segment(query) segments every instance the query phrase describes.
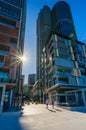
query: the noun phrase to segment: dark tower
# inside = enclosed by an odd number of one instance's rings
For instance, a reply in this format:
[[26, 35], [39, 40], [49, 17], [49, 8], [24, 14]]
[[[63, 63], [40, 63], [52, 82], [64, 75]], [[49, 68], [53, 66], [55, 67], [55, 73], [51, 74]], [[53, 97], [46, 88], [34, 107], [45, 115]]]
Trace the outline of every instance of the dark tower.
[[69, 5], [65, 2], [64, 1], [60, 1], [56, 3], [51, 12], [52, 20], [52, 27], [53, 31], [58, 33], [69, 37], [70, 35], [71, 37], [71, 33], [73, 35], [76, 40], [77, 38], [77, 37], [75, 29], [73, 20], [71, 12]]
[[48, 6], [44, 6], [43, 9], [42, 8], [38, 16], [37, 23], [37, 79], [38, 81], [41, 77], [41, 64], [42, 56], [41, 58], [42, 52], [42, 47], [43, 45], [46, 41], [48, 37], [50, 32], [51, 32], [51, 15], [50, 8]]

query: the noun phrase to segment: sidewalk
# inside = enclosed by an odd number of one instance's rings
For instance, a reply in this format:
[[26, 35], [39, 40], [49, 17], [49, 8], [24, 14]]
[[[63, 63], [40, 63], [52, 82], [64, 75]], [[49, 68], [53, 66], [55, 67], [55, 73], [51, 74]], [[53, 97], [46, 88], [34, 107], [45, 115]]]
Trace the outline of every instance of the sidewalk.
[[4, 113], [0, 115], [0, 130], [86, 130], [86, 114], [73, 111], [68, 111], [68, 110], [57, 107], [54, 108], [56, 109], [52, 109], [52, 107], [50, 104], [47, 110], [46, 107], [47, 106], [42, 104], [34, 105], [36, 104], [32, 104], [30, 105], [25, 105], [24, 108], [23, 113], [21, 116], [21, 112], [12, 112]]
[[64, 109], [56, 107], [55, 105], [53, 110], [52, 105], [48, 105], [48, 109], [47, 109], [45, 104], [36, 104], [38, 105], [34, 104], [29, 104], [31, 105], [26, 105], [22, 108], [25, 109], [23, 111], [23, 115], [28, 115], [41, 114], [54, 112], [54, 113], [58, 111], [66, 111]]

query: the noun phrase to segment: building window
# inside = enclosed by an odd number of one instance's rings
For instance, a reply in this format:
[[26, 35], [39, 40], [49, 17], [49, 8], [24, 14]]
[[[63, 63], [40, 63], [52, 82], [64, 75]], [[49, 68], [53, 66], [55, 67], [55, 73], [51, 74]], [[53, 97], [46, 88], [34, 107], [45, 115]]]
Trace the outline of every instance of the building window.
[[8, 78], [9, 77], [9, 73], [7, 72], [0, 71], [0, 78]]
[[53, 79], [54, 85], [58, 82], [56, 82], [56, 78]]
[[0, 55], [0, 67], [4, 66], [4, 56]]

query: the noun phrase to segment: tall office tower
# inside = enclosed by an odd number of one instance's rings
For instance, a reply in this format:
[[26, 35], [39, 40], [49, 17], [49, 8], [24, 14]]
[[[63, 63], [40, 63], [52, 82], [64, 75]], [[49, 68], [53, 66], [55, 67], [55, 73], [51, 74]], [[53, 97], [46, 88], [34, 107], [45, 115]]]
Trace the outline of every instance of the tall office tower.
[[[0, 89], [1, 95], [0, 93], [1, 99], [0, 104], [2, 108], [3, 104], [3, 98], [4, 100], [4, 105], [5, 103], [8, 107], [12, 105], [12, 99], [14, 91], [14, 89], [16, 90], [17, 94], [17, 96], [20, 92], [18, 91], [21, 91], [20, 84], [21, 84], [20, 82], [22, 79], [21, 75], [22, 71], [22, 66], [20, 62], [21, 62], [19, 58], [23, 53], [24, 41], [25, 24], [26, 10], [26, 0], [0, 0]], [[5, 94], [4, 96], [4, 92], [5, 90]]]
[[42, 77], [42, 50], [43, 46], [47, 39], [51, 31], [51, 19], [50, 8], [48, 6], [44, 6], [42, 10], [40, 11], [37, 21], [37, 76], [39, 92], [40, 97], [41, 97], [41, 93], [42, 83], [41, 85]]
[[42, 47], [43, 45], [46, 41], [48, 37], [51, 30], [51, 19], [50, 8], [48, 6], [44, 6], [42, 10], [40, 11], [37, 21], [37, 80], [41, 79], [42, 74], [41, 71], [41, 67], [42, 53]]
[[34, 84], [36, 81], [36, 74], [29, 74], [28, 77], [28, 85], [34, 85]]
[[73, 36], [76, 40], [77, 38], [77, 37], [75, 29], [73, 20], [70, 8], [68, 4], [69, 3], [67, 3], [64, 1], [60, 1], [56, 3], [51, 12], [52, 20], [52, 29], [53, 31], [58, 33], [69, 37], [70, 35], [70, 37]]
[[[50, 16], [52, 21], [52, 29], [50, 29], [51, 33], [48, 37], [48, 38], [44, 40], [47, 40], [43, 42], [40, 40], [43, 40], [44, 33], [42, 33], [43, 29], [41, 28], [42, 26], [43, 16], [42, 14], [40, 18], [40, 22], [38, 19], [39, 24], [37, 24], [37, 29], [39, 29], [37, 32], [37, 53], [40, 55], [37, 55], [38, 60], [37, 61], [38, 65], [39, 65], [37, 69], [37, 76], [39, 73], [39, 78], [37, 79], [41, 79], [41, 92], [43, 100], [48, 96], [48, 97], [50, 101], [53, 99], [54, 99], [56, 104], [61, 105], [85, 105], [86, 107], [86, 64], [85, 66], [86, 58], [86, 46], [84, 43], [77, 41], [77, 36], [75, 31], [74, 24], [71, 13], [69, 5], [65, 2], [63, 1], [59, 1], [61, 2], [56, 3], [52, 10], [50, 14], [50, 10], [48, 16]], [[41, 46], [41, 50], [40, 48]]]
[[32, 97], [32, 90], [34, 85], [36, 81], [36, 74], [29, 74], [28, 77], [28, 94], [30, 101]]

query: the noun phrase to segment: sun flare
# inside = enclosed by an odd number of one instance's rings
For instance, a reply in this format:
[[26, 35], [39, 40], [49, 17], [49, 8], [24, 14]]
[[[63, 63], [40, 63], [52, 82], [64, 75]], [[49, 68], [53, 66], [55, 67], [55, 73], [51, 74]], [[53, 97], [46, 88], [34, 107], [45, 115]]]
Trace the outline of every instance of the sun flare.
[[22, 56], [18, 58], [22, 61], [25, 61], [26, 59], [26, 57], [24, 56]]

